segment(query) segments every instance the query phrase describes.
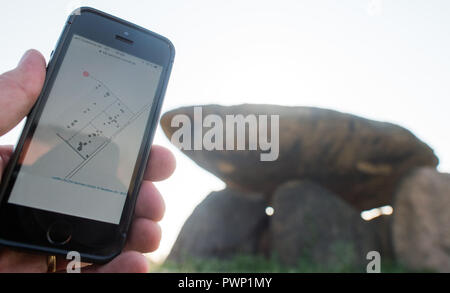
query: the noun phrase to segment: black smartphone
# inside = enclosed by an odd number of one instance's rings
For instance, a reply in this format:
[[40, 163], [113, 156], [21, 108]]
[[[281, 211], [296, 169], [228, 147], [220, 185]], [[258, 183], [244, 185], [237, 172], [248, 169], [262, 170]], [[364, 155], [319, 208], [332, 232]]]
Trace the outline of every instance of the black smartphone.
[[14, 153], [3, 175], [0, 187], [0, 245], [43, 252], [54, 255], [64, 255], [73, 251], [80, 253], [83, 262], [105, 263], [119, 254], [123, 248], [134, 211], [134, 207], [149, 155], [153, 138], [174, 58], [174, 47], [168, 39], [131, 23], [91, 8], [84, 7], [77, 10], [69, 17], [47, 67], [47, 76], [43, 90], [28, 118]]

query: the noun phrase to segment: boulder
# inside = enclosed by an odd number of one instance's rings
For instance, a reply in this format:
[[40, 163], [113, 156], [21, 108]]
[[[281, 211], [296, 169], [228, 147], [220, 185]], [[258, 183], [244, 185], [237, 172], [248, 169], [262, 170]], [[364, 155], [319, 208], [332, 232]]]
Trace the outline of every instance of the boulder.
[[[324, 109], [305, 107], [289, 107], [269, 105], [252, 105], [246, 104], [228, 107], [213, 105], [202, 106], [204, 118], [210, 114], [219, 115], [225, 123], [227, 115], [269, 115], [268, 121], [271, 122], [270, 115], [279, 115], [279, 157], [275, 161], [261, 162], [261, 153], [267, 153], [259, 149], [255, 151], [188, 150], [182, 151], [200, 166], [214, 174], [233, 187], [262, 194], [269, 197], [279, 185], [290, 180], [309, 179], [337, 194], [360, 211], [391, 204], [394, 190], [398, 180], [414, 167], [423, 166], [435, 167], [438, 161], [431, 148], [417, 138], [409, 131], [399, 126], [389, 123], [374, 121], [352, 115]], [[178, 127], [171, 127], [172, 118], [178, 114], [184, 114], [191, 118], [193, 124], [194, 106], [169, 111], [163, 116], [160, 122], [165, 133], [170, 139]], [[193, 141], [196, 128], [192, 125], [191, 140]], [[204, 127], [203, 133], [210, 129]]]
[[364, 271], [367, 264], [366, 255], [371, 251], [379, 251], [377, 240], [373, 227], [363, 220], [358, 212], [333, 193], [309, 181], [291, 181], [279, 187], [274, 194], [272, 205], [275, 211], [270, 224], [271, 244], [273, 253], [285, 264], [296, 266], [304, 264], [317, 270], [332, 271]]
[[398, 260], [405, 265], [413, 269], [426, 269], [439, 272], [450, 272], [450, 174], [446, 174], [440, 173], [431, 168], [419, 168], [413, 172], [403, 180], [398, 189], [395, 196], [392, 230], [393, 228], [393, 244], [395, 253]]
[[217, 258], [224, 259], [239, 254], [257, 254], [260, 249], [259, 247], [260, 239], [268, 224], [268, 218], [265, 212], [266, 206], [260, 195], [252, 194], [244, 194], [240, 191], [229, 188], [209, 194], [195, 209], [182, 228], [174, 245], [167, 259], [176, 262], [181, 262], [187, 258]]
[[378, 241], [380, 247], [379, 251], [382, 259], [391, 262], [394, 260], [394, 256], [392, 240], [392, 223], [393, 215], [381, 215], [369, 221], [368, 224], [373, 226], [373, 230], [375, 231]]

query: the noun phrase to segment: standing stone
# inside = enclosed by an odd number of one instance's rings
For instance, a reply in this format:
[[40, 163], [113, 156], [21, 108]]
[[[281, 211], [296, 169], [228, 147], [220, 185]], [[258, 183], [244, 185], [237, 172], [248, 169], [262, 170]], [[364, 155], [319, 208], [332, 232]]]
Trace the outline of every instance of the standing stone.
[[307, 264], [318, 270], [333, 271], [351, 270], [364, 271], [367, 262], [366, 257], [368, 252], [378, 249], [376, 237], [371, 225], [367, 224], [354, 209], [344, 202], [337, 196], [329, 191], [309, 181], [291, 181], [278, 188], [275, 193], [272, 206], [276, 210], [271, 219], [270, 231], [271, 235], [271, 243], [275, 254], [283, 263], [295, 266], [303, 264]]
[[399, 187], [395, 198], [393, 220], [393, 239], [394, 249], [397, 259], [405, 265], [413, 269], [428, 269], [433, 271], [450, 273], [450, 174], [444, 174], [430, 168], [420, 168], [411, 173], [408, 177], [403, 180]]
[[394, 258], [393, 246], [392, 241], [392, 223], [393, 215], [381, 215], [369, 221], [368, 224], [372, 225], [377, 237], [380, 248], [379, 251], [382, 259], [392, 262]]
[[268, 218], [265, 212], [266, 205], [261, 196], [257, 194], [244, 194], [240, 191], [229, 188], [209, 194], [195, 209], [182, 228], [174, 245], [168, 259], [173, 261], [180, 262], [188, 258], [226, 258], [238, 254], [258, 254], [260, 239], [268, 224]]

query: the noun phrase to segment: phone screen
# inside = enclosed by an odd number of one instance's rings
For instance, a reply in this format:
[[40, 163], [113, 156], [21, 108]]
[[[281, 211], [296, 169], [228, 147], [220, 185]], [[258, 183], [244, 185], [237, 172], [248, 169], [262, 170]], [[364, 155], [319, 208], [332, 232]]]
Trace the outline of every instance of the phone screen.
[[163, 69], [160, 65], [144, 60], [78, 35], [74, 35], [68, 48], [26, 152], [21, 155], [20, 161], [21, 167], [9, 198], [9, 203], [32, 208], [114, 224], [119, 224], [144, 134]]

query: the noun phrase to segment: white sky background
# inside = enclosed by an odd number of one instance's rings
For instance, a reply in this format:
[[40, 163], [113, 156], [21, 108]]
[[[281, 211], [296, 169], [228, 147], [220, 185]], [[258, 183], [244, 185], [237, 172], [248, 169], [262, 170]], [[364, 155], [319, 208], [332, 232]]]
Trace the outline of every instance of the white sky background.
[[[131, 0], [123, 1], [101, 0], [79, 1], [34, 1], [14, 0], [1, 3], [0, 30], [1, 57], [0, 72], [14, 68], [22, 54], [29, 48], [39, 49], [47, 58], [54, 47], [69, 12], [79, 5], [91, 6], [126, 19], [168, 37], [175, 45], [177, 53], [163, 111], [187, 105], [216, 103], [226, 105], [245, 103], [263, 103], [287, 105], [317, 106], [351, 113], [373, 119], [395, 123], [407, 128], [432, 147], [441, 160], [440, 171], [450, 172], [449, 98], [450, 94], [450, 1], [381, 0], [327, 1], [260, 1], [208, 0], [200, 1], [178, 0], [145, 1]], [[183, 223], [195, 207], [210, 191], [222, 189], [224, 185], [220, 180], [200, 168], [171, 146], [159, 128], [154, 143], [170, 147], [177, 157], [178, 167], [175, 175], [165, 182], [157, 184], [166, 201], [167, 211], [162, 223], [163, 237], [160, 249], [152, 255], [156, 259], [168, 253]], [[13, 144], [21, 131], [17, 129], [0, 138], [0, 144]]]

